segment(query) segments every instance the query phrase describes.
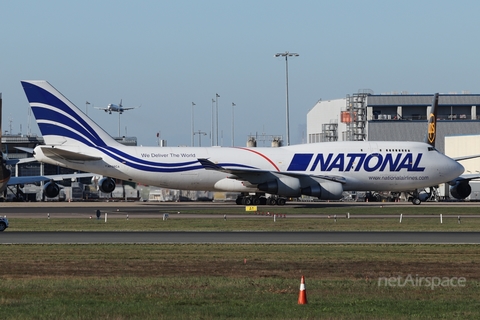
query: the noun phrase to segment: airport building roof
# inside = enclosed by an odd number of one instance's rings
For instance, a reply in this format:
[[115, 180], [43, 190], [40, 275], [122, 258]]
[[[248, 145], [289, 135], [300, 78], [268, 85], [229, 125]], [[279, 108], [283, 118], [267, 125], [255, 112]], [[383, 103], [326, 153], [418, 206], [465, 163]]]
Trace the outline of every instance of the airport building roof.
[[[367, 106], [373, 107], [390, 106], [430, 106], [432, 101], [433, 94], [403, 94], [399, 95], [385, 94], [376, 95], [372, 94], [367, 96]], [[480, 105], [480, 94], [439, 94], [439, 105], [464, 106], [476, 106]]]

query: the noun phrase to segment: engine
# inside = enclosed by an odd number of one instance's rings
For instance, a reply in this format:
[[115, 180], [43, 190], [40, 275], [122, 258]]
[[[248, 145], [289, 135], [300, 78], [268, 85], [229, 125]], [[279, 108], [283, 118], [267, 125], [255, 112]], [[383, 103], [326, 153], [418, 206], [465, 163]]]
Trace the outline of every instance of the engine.
[[343, 188], [342, 184], [337, 182], [329, 181], [326, 180], [321, 182], [318, 181], [310, 186], [301, 189], [302, 194], [317, 197], [321, 200], [338, 200], [342, 198]]
[[301, 187], [299, 179], [293, 177], [285, 176], [281, 176], [274, 180], [269, 181], [267, 182], [261, 183], [256, 187], [260, 190], [272, 194], [289, 197], [297, 197], [301, 195], [300, 189]]
[[470, 195], [471, 191], [471, 186], [470, 186], [468, 181], [458, 181], [454, 186], [450, 187], [450, 192], [453, 197], [457, 199], [464, 199]]
[[432, 194], [424, 190], [418, 193], [418, 198], [421, 202], [425, 202], [426, 201], [430, 198], [431, 195]]
[[115, 189], [116, 185], [114, 180], [112, 178], [104, 177], [98, 183], [98, 188], [101, 192], [106, 193], [112, 193]]
[[46, 197], [52, 198], [57, 197], [60, 191], [60, 188], [55, 182], [51, 181], [44, 185], [43, 192]]

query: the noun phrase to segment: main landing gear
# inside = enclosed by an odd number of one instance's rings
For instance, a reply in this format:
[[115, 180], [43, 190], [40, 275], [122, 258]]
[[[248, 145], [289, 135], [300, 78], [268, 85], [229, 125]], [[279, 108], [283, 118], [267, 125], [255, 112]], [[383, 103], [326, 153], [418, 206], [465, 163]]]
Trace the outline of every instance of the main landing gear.
[[277, 205], [281, 206], [285, 205], [287, 199], [282, 197], [274, 196], [267, 197], [264, 195], [241, 195], [237, 197], [236, 202], [237, 205]]
[[421, 200], [419, 198], [415, 197], [413, 198], [412, 199], [412, 204], [416, 205], [420, 205], [421, 204]]

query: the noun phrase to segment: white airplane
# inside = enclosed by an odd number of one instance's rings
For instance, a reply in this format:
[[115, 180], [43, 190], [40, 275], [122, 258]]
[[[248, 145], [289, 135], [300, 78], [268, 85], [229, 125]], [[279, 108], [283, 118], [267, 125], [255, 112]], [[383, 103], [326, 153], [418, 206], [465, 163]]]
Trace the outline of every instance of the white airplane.
[[125, 111], [135, 109], [140, 107], [141, 106], [135, 107], [129, 107], [127, 108], [123, 107], [122, 103], [122, 99], [119, 104], [120, 105], [112, 104], [107, 104], [109, 105], [105, 108], [97, 107], [93, 107], [100, 110], [105, 110], [103, 111], [110, 113], [108, 114], [112, 114], [112, 112], [117, 112], [120, 114], [121, 114]]
[[[242, 196], [237, 199], [237, 204], [285, 204], [286, 198], [304, 195], [314, 196], [324, 200], [341, 200], [343, 191], [402, 191], [423, 188], [454, 180], [464, 172], [463, 166], [438, 151], [428, 143], [401, 141], [382, 141], [331, 142], [296, 145], [274, 148], [218, 147], [149, 147], [125, 146], [117, 142], [49, 83], [43, 81], [22, 81], [22, 85], [46, 144], [35, 147], [34, 157], [39, 161], [83, 171], [96, 173], [105, 177], [98, 182], [102, 192], [111, 192], [115, 186], [113, 178], [166, 188], [189, 190], [242, 192]], [[429, 125], [434, 131], [436, 125]], [[266, 199], [265, 194], [273, 195]]]

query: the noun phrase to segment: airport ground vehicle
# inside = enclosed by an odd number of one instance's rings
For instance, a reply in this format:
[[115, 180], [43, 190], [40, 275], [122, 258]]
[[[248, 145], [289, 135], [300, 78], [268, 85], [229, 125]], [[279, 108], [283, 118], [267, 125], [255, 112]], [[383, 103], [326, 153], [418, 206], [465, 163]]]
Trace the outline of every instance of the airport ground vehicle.
[[8, 224], [8, 219], [5, 217], [0, 217], [0, 232], [4, 231], [7, 227], [8, 229], [9, 222]]

